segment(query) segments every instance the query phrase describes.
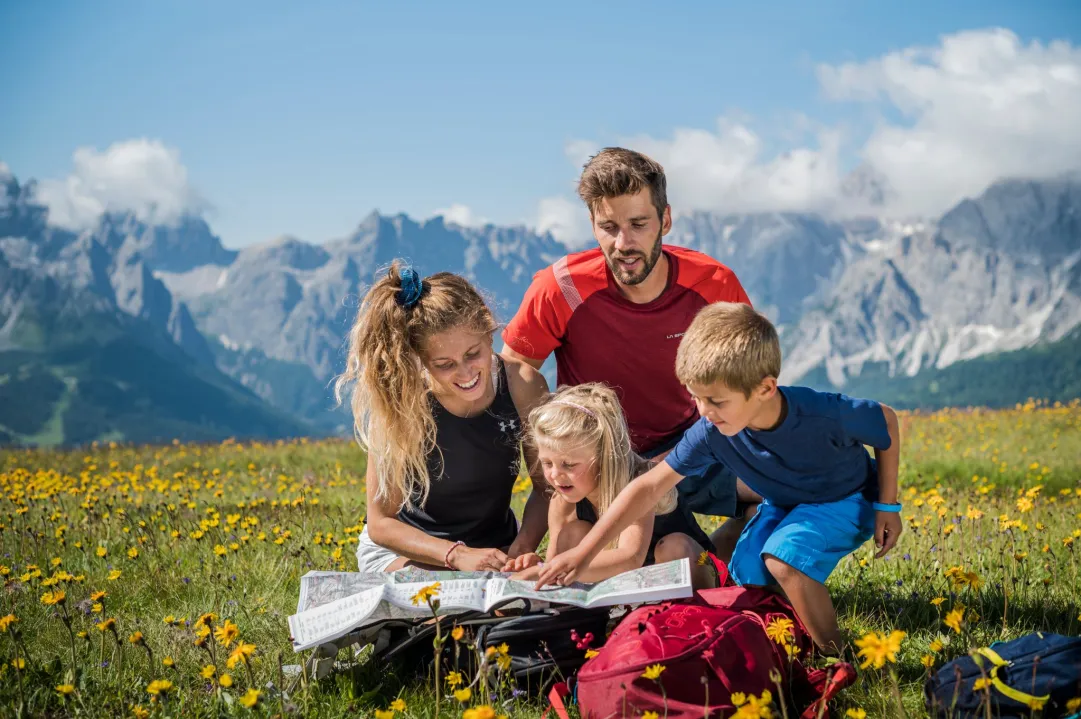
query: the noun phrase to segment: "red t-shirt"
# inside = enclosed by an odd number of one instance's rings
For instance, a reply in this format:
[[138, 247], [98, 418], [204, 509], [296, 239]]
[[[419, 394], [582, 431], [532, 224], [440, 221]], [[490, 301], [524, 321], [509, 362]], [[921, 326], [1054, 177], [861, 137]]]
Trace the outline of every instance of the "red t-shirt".
[[599, 247], [569, 255], [536, 273], [519, 309], [502, 334], [507, 346], [528, 358], [541, 359], [556, 352], [558, 386], [590, 382], [604, 382], [617, 392], [625, 413], [633, 444], [637, 452], [647, 452], [682, 433], [699, 418], [695, 404], [675, 375], [675, 360], [680, 339], [698, 311], [705, 305], [720, 301], [751, 303], [734, 273], [726, 266], [700, 252], [664, 244], [669, 266], [666, 288], [658, 298], [646, 304], [635, 304], [621, 294]]

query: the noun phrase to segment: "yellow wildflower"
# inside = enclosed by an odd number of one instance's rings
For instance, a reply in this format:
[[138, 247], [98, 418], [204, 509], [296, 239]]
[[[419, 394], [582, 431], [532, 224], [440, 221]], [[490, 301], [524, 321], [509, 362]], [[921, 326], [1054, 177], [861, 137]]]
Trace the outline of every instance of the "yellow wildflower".
[[245, 694], [238, 699], [242, 705], [247, 708], [254, 707], [258, 702], [262, 692], [253, 688], [249, 688]]
[[233, 680], [230, 674], [223, 674], [219, 676], [218, 682], [221, 687], [228, 688], [233, 685]]
[[652, 680], [658, 680], [662, 672], [667, 668], [663, 665], [659, 664], [654, 664], [648, 666], [641, 676], [644, 678]]
[[214, 631], [214, 635], [216, 640], [223, 646], [228, 648], [239, 635], [239, 628], [235, 623], [227, 618], [224, 623]]
[[465, 702], [469, 700], [472, 694], [470, 687], [466, 687], [455, 691], [454, 694], [455, 698], [460, 702]]
[[247, 660], [248, 657], [252, 656], [257, 647], [253, 644], [240, 641], [230, 655], [227, 661], [228, 668], [232, 669], [239, 663]]
[[63, 695], [69, 695], [74, 693], [75, 689], [74, 685], [70, 684], [62, 684], [55, 687], [57, 692]]
[[906, 633], [900, 630], [894, 630], [887, 636], [881, 636], [874, 632], [867, 633], [863, 638], [856, 640], [855, 644], [860, 648], [858, 655], [865, 659], [861, 664], [861, 669], [871, 666], [877, 669], [882, 668], [887, 662], [896, 663], [896, 653], [900, 650], [901, 643]]
[[151, 682], [147, 687], [147, 692], [154, 696], [165, 694], [173, 689], [173, 683], [168, 680], [163, 680], [159, 679]]
[[66, 599], [66, 595], [64, 591], [58, 589], [57, 591], [44, 593], [41, 597], [41, 603], [48, 606], [51, 606], [64, 603]]
[[787, 645], [792, 638], [794, 638], [793, 631], [794, 624], [793, 620], [787, 617], [777, 617], [770, 622], [766, 628], [767, 636], [776, 643], [783, 646]]
[[419, 590], [411, 599], [412, 603], [417, 606], [428, 603], [430, 599], [436, 598], [441, 587], [441, 582], [435, 582]]
[[961, 627], [964, 615], [964, 608], [960, 606], [948, 612], [944, 620], [944, 624], [958, 634], [962, 631]]

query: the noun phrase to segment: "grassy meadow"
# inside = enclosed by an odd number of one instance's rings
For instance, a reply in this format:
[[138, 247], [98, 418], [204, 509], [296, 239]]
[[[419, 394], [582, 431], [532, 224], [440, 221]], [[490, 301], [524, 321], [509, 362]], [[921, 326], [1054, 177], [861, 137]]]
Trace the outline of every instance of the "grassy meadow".
[[[362, 663], [318, 682], [287, 676], [278, 667], [303, 661], [290, 647], [286, 618], [296, 607], [300, 575], [312, 569], [355, 570], [354, 545], [364, 517], [364, 454], [350, 442], [300, 441], [134, 447], [103, 444], [72, 451], [0, 450], [0, 716], [181, 716], [254, 715], [432, 717], [438, 712], [431, 687], [404, 682], [387, 668]], [[1081, 636], [1081, 401], [1067, 405], [1030, 403], [1006, 411], [956, 410], [902, 415], [902, 491], [905, 532], [889, 557], [874, 561], [871, 543], [844, 561], [829, 581], [843, 627], [851, 638], [904, 631], [895, 661], [861, 670], [859, 683], [842, 693], [834, 715], [899, 716], [895, 681], [906, 714], [923, 717], [922, 684], [930, 670], [974, 647], [1040, 630]], [[439, 717], [539, 716], [541, 707], [507, 695], [487, 699], [495, 709], [451, 696], [438, 707]], [[530, 483], [522, 479], [515, 497], [520, 509]]]

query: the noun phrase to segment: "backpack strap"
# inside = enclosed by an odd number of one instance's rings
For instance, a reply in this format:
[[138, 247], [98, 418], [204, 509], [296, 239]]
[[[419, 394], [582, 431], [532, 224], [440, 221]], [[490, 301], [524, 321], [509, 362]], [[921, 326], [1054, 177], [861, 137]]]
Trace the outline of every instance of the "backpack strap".
[[565, 682], [558, 682], [553, 686], [548, 695], [550, 704], [541, 715], [541, 719], [546, 719], [550, 710], [554, 710], [559, 719], [570, 719], [564, 703], [562, 699], [570, 694], [570, 690]]
[[840, 661], [825, 669], [818, 669], [807, 673], [807, 680], [817, 698], [800, 716], [800, 719], [817, 719], [823, 716], [827, 716], [826, 707], [837, 695], [840, 691], [856, 682], [857, 674], [855, 667], [846, 662]]
[[1004, 660], [997, 652], [987, 647], [975, 649], [972, 653], [975, 663], [982, 669], [984, 665], [984, 659], [988, 660], [992, 666], [990, 674], [991, 684], [1002, 694], [1017, 702], [1034, 709], [1041, 709], [1050, 699], [1050, 694], [1039, 696], [1028, 694], [1011, 687], [1001, 680], [997, 675], [999, 669], [1004, 666], [1010, 666], [1011, 662]]

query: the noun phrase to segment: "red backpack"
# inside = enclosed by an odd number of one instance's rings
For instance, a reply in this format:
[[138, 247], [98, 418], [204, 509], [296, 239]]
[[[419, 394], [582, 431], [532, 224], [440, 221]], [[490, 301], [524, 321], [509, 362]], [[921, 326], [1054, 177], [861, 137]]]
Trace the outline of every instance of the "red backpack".
[[[600, 651], [578, 671], [576, 691], [581, 719], [608, 719], [616, 717], [639, 717], [648, 710], [671, 719], [696, 719], [731, 716], [736, 709], [732, 694], [757, 695], [769, 690], [776, 706], [782, 700], [777, 686], [771, 679], [771, 669], [778, 671], [788, 704], [807, 719], [830, 716], [822, 705], [855, 680], [856, 671], [849, 663], [838, 663], [825, 670], [808, 671], [799, 659], [811, 652], [812, 641], [789, 604], [780, 596], [765, 589], [730, 586], [700, 591], [691, 599], [639, 607], [622, 620]], [[793, 644], [800, 649], [797, 660], [789, 660], [784, 649], [766, 635], [765, 627], [775, 618], [792, 619]], [[656, 681], [643, 676], [648, 667], [659, 663], [665, 668]]]

